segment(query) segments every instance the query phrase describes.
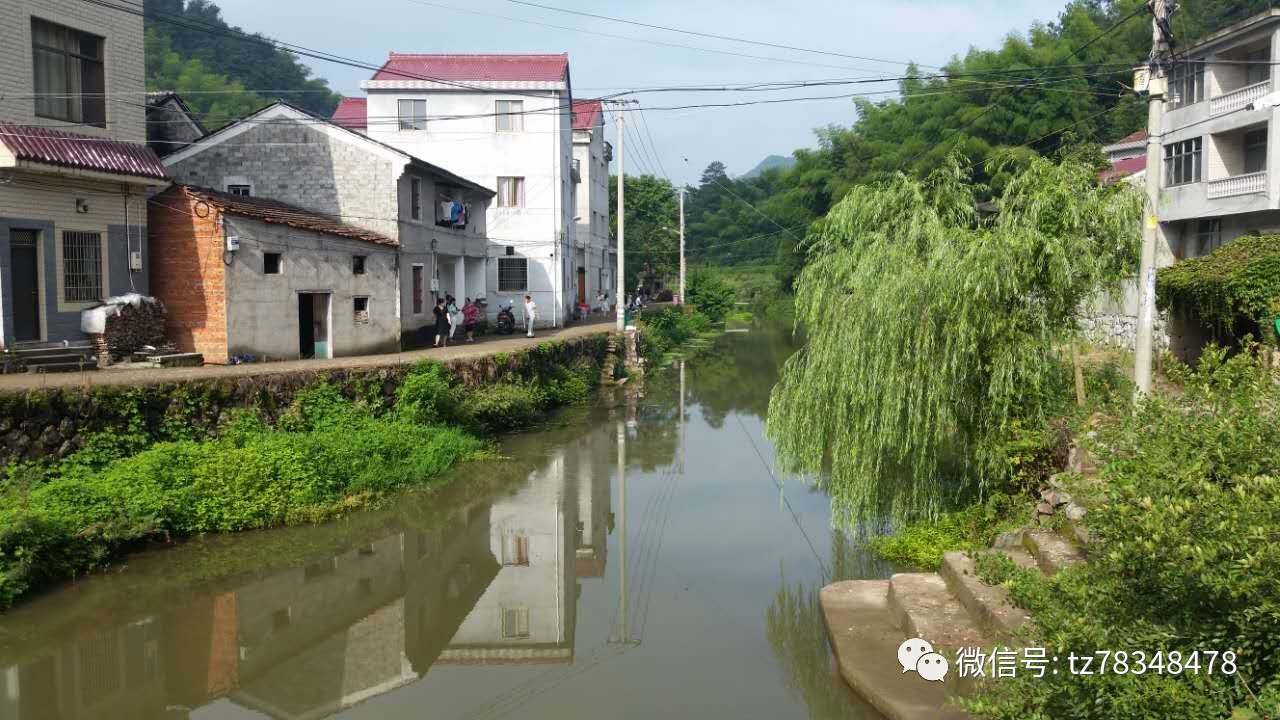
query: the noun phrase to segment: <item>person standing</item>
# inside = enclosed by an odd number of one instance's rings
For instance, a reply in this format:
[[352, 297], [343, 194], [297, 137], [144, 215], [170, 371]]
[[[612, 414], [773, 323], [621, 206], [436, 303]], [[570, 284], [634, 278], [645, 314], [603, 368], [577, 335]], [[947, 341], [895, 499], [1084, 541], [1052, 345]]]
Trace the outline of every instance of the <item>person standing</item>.
[[596, 301], [596, 310], [603, 314], [608, 314], [609, 310], [608, 297], [608, 293], [602, 290], [597, 294]]
[[446, 310], [449, 327], [448, 335], [450, 340], [453, 340], [456, 330], [462, 323], [462, 315], [456, 303], [456, 298], [450, 295], [446, 295]]
[[475, 328], [478, 322], [480, 311], [479, 306], [475, 303], [470, 298], [466, 298], [461, 311], [462, 315], [465, 332], [465, 341], [469, 343], [474, 341], [474, 334]]
[[527, 332], [526, 336], [530, 338], [534, 338], [534, 323], [537, 317], [537, 308], [536, 304], [530, 295], [526, 295], [524, 299], [524, 320]]
[[433, 309], [433, 313], [435, 321], [435, 340], [434, 347], [447, 347], [449, 337], [450, 327], [446, 305], [444, 298], [438, 298]]

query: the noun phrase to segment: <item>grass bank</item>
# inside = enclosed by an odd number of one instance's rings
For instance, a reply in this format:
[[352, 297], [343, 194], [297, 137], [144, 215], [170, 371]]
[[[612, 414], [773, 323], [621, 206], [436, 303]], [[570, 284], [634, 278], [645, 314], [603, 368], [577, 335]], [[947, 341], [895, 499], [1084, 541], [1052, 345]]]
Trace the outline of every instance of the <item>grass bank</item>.
[[297, 392], [285, 410], [270, 418], [258, 408], [240, 408], [222, 414], [219, 425], [203, 437], [178, 421], [150, 427], [138, 409], [117, 408], [123, 423], [89, 435], [80, 449], [58, 462], [11, 464], [0, 481], [0, 608], [44, 586], [90, 572], [141, 542], [319, 521], [383, 504], [398, 488], [431, 483], [462, 462], [492, 455], [486, 437], [535, 425], [552, 408], [586, 400], [599, 378], [599, 364], [584, 358], [571, 365], [541, 364], [525, 375], [514, 374], [494, 384], [465, 387], [457, 383], [454, 373], [436, 362], [421, 363], [405, 374], [389, 399], [380, 385], [365, 394], [321, 380]]

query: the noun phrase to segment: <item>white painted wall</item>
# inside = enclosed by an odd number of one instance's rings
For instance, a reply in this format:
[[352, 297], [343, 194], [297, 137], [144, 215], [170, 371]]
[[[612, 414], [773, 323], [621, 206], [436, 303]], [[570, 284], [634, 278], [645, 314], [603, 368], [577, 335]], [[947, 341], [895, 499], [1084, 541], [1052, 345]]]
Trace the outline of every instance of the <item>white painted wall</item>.
[[[525, 177], [524, 207], [500, 209], [496, 197], [490, 205], [487, 218], [489, 315], [495, 317], [498, 306], [514, 300], [519, 306], [526, 292], [534, 297], [540, 308], [539, 325], [561, 324], [573, 301], [571, 258], [566, 258], [566, 245], [573, 242], [571, 194], [572, 131], [569, 113], [559, 110], [570, 101], [568, 89], [519, 92], [430, 89], [370, 89], [368, 93], [369, 136], [496, 190], [499, 177]], [[529, 285], [525, 292], [497, 293], [497, 257], [505, 255], [507, 246], [515, 247], [515, 256], [529, 258]], [[396, 121], [399, 99], [426, 99], [428, 116], [480, 116], [428, 121], [426, 130], [400, 131]], [[519, 100], [524, 103], [523, 132], [499, 132], [494, 114], [497, 100]]]

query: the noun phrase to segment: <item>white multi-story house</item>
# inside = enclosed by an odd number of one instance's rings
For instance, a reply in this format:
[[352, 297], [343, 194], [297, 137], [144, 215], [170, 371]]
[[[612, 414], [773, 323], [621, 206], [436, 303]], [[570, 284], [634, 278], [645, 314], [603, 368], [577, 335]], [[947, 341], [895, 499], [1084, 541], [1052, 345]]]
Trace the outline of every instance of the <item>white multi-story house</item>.
[[146, 189], [167, 185], [165, 169], [145, 143], [143, 20], [139, 15], [75, 0], [7, 0], [0, 4], [0, 25], [5, 31], [5, 42], [0, 45], [0, 346], [9, 348], [26, 343], [84, 341], [79, 313], [110, 295], [147, 290]]
[[573, 119], [575, 210], [576, 233], [574, 262], [577, 274], [575, 282], [578, 303], [588, 303], [594, 309], [596, 294], [603, 289], [612, 300], [615, 293], [616, 245], [612, 245], [609, 216], [609, 163], [612, 158], [612, 147], [604, 138], [605, 117], [601, 100], [583, 100], [573, 102]]
[[[485, 184], [498, 193], [488, 212], [488, 311], [492, 317], [500, 305], [515, 303], [518, 309], [525, 295], [531, 295], [539, 306], [538, 325], [560, 325], [575, 310], [577, 275], [574, 254], [573, 156], [572, 99], [567, 55], [443, 55], [391, 53], [386, 63], [362, 87], [367, 93], [364, 132], [370, 137]], [[347, 114], [343, 123], [358, 123]]]

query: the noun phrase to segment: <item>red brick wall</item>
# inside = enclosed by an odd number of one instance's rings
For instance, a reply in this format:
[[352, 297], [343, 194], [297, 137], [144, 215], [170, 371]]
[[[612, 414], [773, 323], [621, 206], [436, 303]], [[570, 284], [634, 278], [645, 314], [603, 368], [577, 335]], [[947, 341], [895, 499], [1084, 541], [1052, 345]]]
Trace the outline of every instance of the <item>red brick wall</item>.
[[218, 209], [192, 197], [176, 186], [156, 197], [148, 206], [148, 238], [150, 257], [150, 287], [152, 294], [162, 300], [167, 310], [166, 336], [183, 351], [202, 353], [206, 362], [224, 364], [229, 362], [227, 336], [225, 267], [223, 263], [224, 238]]

